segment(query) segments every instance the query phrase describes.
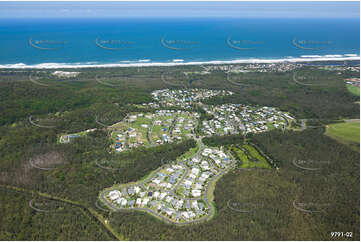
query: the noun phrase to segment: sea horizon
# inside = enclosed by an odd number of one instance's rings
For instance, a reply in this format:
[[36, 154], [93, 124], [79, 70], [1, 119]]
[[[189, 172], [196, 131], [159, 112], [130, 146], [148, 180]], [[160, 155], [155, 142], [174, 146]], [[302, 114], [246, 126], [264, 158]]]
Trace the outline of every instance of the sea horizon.
[[17, 69], [34, 68], [54, 69], [63, 68], [165, 66], [187, 65], [257, 63], [303, 62], [308, 61], [350, 61], [360, 60], [359, 40], [359, 19], [322, 19], [248, 18], [128, 18], [43, 19], [20, 18], [14, 19], [4, 18], [0, 20], [0, 33], [2, 37], [0, 41], [0, 68], [13, 68]]

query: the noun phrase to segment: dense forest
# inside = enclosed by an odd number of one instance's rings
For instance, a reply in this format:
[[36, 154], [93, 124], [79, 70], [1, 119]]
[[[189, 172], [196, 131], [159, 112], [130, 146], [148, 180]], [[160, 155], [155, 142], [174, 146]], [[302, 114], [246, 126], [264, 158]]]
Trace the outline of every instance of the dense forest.
[[[179, 227], [165, 224], [144, 213], [132, 212], [113, 213], [111, 217], [111, 224], [127, 237], [133, 240], [333, 240], [330, 231], [346, 231], [353, 232], [353, 238], [337, 238], [341, 240], [359, 240], [359, 223], [360, 219], [359, 202], [359, 153], [351, 150], [347, 147], [323, 135], [323, 129], [311, 129], [301, 132], [290, 132], [285, 134], [275, 131], [253, 136], [252, 141], [266, 150], [269, 155], [278, 160], [280, 165], [280, 169], [237, 169], [230, 172], [217, 182], [215, 193], [215, 205], [217, 209], [217, 218], [208, 222], [192, 226]], [[295, 157], [306, 160], [314, 160], [327, 161], [321, 169], [317, 171], [302, 170], [291, 163]], [[305, 212], [298, 210], [295, 206], [307, 209], [314, 212]], [[240, 212], [236, 210], [241, 210], [247, 212]]]
[[[189, 80], [185, 79], [178, 83], [170, 76], [163, 82], [161, 74], [179, 76], [181, 72], [203, 70], [198, 66], [174, 67], [121, 68], [77, 69], [81, 73], [77, 79], [69, 81], [42, 77], [33, 81], [29, 81], [29, 74], [36, 75], [37, 71], [27, 70], [0, 74], [0, 185], [8, 185], [49, 194], [80, 203], [87, 208], [94, 209], [104, 216], [118, 233], [132, 240], [331, 240], [330, 231], [354, 232], [351, 240], [359, 240], [359, 154], [348, 147], [323, 135], [323, 126], [341, 118], [359, 118], [358, 99], [347, 91], [342, 79], [350, 74], [318, 70], [307, 66], [298, 73], [317, 75], [318, 85], [301, 86], [292, 80], [293, 73], [244, 73], [236, 78], [240, 85], [235, 85], [228, 81], [223, 71], [215, 71], [210, 75], [199, 75]], [[241, 135], [217, 136], [202, 139], [205, 144], [211, 146], [227, 146], [249, 141], [269, 156], [280, 169], [236, 169], [228, 173], [217, 182], [214, 203], [217, 209], [216, 217], [209, 222], [192, 226], [177, 227], [165, 224], [150, 215], [139, 212], [109, 212], [96, 207], [99, 191], [116, 183], [125, 183], [139, 180], [164, 163], [173, 160], [197, 145], [193, 140], [147, 148], [141, 148], [118, 154], [111, 152], [107, 129], [99, 123], [109, 125], [122, 119], [130, 112], [155, 110], [134, 105], [152, 101], [151, 91], [164, 88], [183, 88], [184, 86], [213, 89], [225, 89], [233, 91], [235, 95], [222, 98], [213, 98], [205, 101], [210, 104], [233, 103], [274, 106], [290, 112], [300, 118], [311, 119], [307, 123], [316, 127], [302, 131], [273, 131], [245, 137]], [[79, 208], [64, 203], [64, 209], [55, 213], [40, 213], [28, 207], [33, 195], [11, 191], [2, 187], [0, 191], [0, 240], [108, 240], [113, 238]], [[60, 144], [57, 137], [61, 134], [82, 131], [91, 128], [98, 130], [67, 144]], [[310, 161], [321, 161], [322, 168], [316, 171], [304, 170], [294, 165], [294, 161]], [[297, 205], [322, 206], [322, 212], [308, 213], [300, 211], [293, 206], [294, 201]], [[196, 104], [192, 109], [201, 113], [201, 120], [212, 119]], [[30, 161], [40, 161], [50, 168], [45, 170], [34, 167]], [[107, 73], [124, 77], [115, 82], [114, 78], [106, 78]], [[244, 210], [253, 212], [240, 212], [236, 210]]]
[[[0, 187], [0, 212], [2, 216], [0, 218], [0, 240], [72, 240], [76, 239], [81, 240], [114, 240], [114, 238], [110, 237], [104, 229], [95, 222], [85, 213], [78, 208], [64, 203], [59, 206], [56, 210], [45, 210], [48, 212], [41, 212], [35, 210], [29, 206], [29, 202], [33, 199], [32, 195], [4, 189]], [[52, 201], [47, 200], [47, 203], [51, 203]]]

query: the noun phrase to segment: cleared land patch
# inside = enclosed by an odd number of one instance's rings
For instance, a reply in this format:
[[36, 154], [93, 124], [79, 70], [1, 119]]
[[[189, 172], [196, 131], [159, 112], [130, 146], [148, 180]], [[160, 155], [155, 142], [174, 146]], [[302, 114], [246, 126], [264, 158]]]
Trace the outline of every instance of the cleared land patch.
[[231, 145], [230, 150], [236, 157], [241, 163], [240, 168], [271, 168], [266, 159], [261, 155], [259, 153], [254, 147], [249, 145], [245, 145], [241, 146], [240, 145], [238, 146], [232, 146]]
[[349, 85], [347, 85], [347, 89], [353, 94], [357, 96], [360, 96], [360, 87]]
[[360, 122], [350, 122], [346, 123], [340, 123], [328, 125], [327, 129], [325, 133], [326, 135], [339, 141], [342, 143], [349, 144], [356, 143], [360, 144]]

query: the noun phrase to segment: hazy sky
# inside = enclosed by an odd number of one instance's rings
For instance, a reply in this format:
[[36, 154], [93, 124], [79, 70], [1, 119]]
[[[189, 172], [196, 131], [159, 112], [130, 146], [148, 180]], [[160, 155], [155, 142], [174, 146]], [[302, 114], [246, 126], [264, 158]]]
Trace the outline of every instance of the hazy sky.
[[232, 17], [255, 18], [360, 18], [360, 2], [0, 2], [0, 18], [62, 18], [80, 18], [129, 17]]

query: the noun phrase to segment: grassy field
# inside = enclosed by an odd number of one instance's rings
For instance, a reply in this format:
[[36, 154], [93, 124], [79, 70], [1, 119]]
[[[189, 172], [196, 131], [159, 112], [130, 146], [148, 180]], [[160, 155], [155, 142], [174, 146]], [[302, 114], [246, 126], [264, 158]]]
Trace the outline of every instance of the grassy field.
[[360, 96], [360, 87], [353, 86], [351, 85], [347, 85], [347, 89], [352, 93], [355, 95]]
[[241, 149], [237, 147], [231, 147], [231, 150], [235, 152], [238, 158], [242, 163], [240, 167], [241, 168], [270, 168], [270, 166], [267, 162], [265, 158], [259, 154], [257, 150], [253, 147], [249, 145], [245, 145], [244, 144], [243, 149]]
[[349, 144], [360, 143], [360, 122], [350, 122], [348, 123], [340, 123], [328, 125], [327, 129], [325, 133], [327, 135], [341, 142], [342, 143]]

